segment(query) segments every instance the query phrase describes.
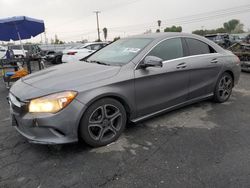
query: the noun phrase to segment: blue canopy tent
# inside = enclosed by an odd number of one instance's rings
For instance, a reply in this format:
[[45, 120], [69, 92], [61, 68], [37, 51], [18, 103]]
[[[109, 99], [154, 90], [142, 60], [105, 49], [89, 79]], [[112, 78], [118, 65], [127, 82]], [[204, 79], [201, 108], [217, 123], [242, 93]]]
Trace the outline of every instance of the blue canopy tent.
[[8, 41], [12, 40], [15, 41], [19, 40], [23, 51], [23, 46], [21, 40], [24, 39], [29, 39], [38, 35], [39, 34], [43, 33], [45, 29], [44, 22], [43, 20], [40, 20], [24, 16], [16, 16], [18, 17], [13, 17], [2, 19], [0, 19], [0, 41]]
[[24, 16], [19, 16], [17, 17], [13, 17], [2, 19], [0, 19], [0, 40], [3, 41], [8, 41], [12, 40], [15, 41], [25, 39], [29, 39], [38, 35], [39, 34], [43, 33], [45, 29], [44, 22], [43, 20], [40, 20]]
[[[23, 46], [21, 40], [24, 39], [29, 39], [38, 35], [44, 32], [45, 28], [43, 20], [40, 20], [24, 16], [19, 16], [17, 17], [13, 17], [2, 19], [0, 19], [0, 41], [8, 41], [12, 40], [15, 41], [19, 40], [24, 54], [24, 51]], [[7, 80], [9, 87], [10, 78], [14, 73], [15, 72], [7, 72], [3, 75]]]

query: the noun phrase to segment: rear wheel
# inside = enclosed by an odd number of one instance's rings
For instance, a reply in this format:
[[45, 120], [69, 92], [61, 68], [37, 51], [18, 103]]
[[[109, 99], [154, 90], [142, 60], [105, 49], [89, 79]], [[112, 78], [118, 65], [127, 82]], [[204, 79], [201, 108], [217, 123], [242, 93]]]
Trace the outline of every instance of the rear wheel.
[[109, 98], [104, 98], [94, 103], [88, 108], [83, 117], [81, 121], [79, 131], [79, 135], [85, 142], [91, 146], [96, 147], [103, 146], [108, 144], [118, 139], [124, 129], [126, 125], [126, 112], [122, 104], [116, 100]]
[[233, 79], [231, 75], [229, 73], [225, 72], [226, 73], [223, 73], [219, 79], [218, 79], [214, 93], [214, 98], [215, 102], [217, 102], [222, 103], [227, 101], [230, 97], [232, 92], [233, 84]]
[[55, 57], [55, 64], [61, 64], [62, 62], [62, 56], [59, 55]]

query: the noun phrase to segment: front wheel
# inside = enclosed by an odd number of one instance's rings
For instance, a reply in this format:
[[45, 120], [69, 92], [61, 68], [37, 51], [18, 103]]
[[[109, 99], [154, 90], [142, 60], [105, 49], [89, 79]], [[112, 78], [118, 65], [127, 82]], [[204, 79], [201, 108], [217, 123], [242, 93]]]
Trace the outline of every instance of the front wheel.
[[233, 80], [232, 76], [228, 73], [224, 72], [226, 73], [223, 73], [219, 79], [218, 79], [214, 93], [214, 98], [215, 102], [217, 102], [222, 103], [227, 101], [230, 97], [232, 92], [233, 84]]
[[126, 125], [126, 121], [127, 119], [125, 110], [122, 104], [116, 100], [109, 98], [104, 98], [93, 103], [86, 111], [81, 121], [79, 129], [79, 136], [89, 145], [94, 147], [98, 147], [106, 145], [118, 139], [122, 133]]

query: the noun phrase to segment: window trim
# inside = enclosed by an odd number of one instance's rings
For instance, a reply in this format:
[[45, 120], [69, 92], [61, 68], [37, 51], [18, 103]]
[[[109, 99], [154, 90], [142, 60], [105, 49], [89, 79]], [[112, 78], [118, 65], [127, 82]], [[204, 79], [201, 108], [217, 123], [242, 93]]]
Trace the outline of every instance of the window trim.
[[[155, 44], [155, 45], [150, 48], [149, 50], [141, 59], [136, 65], [134, 68], [134, 70], [140, 69], [140, 65], [145, 57], [150, 53], [152, 49], [162, 42], [163, 42], [170, 39], [179, 38], [182, 40], [185, 40], [185, 38], [189, 38], [194, 39], [201, 41], [202, 40], [197, 39], [192, 37], [182, 36], [174, 36], [176, 37], [171, 37], [163, 39]], [[207, 56], [220, 54], [213, 48], [215, 51], [215, 53], [209, 53], [205, 54], [193, 55], [188, 54], [188, 55], [183, 57], [170, 60], [167, 60], [162, 62], [163, 64], [177, 60], [188, 59], [186, 58], [195, 57]], [[202, 41], [204, 43], [210, 46], [210, 45], [205, 42]], [[186, 47], [188, 47], [187, 45]]]

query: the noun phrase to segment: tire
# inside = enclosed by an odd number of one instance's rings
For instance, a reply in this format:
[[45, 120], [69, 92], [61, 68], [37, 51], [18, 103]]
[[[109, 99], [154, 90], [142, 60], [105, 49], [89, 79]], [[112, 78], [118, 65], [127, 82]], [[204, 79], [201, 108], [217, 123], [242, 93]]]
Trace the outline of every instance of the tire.
[[105, 98], [95, 102], [91, 105], [89, 107], [84, 114], [80, 123], [79, 132], [79, 136], [84, 142], [93, 147], [97, 147], [104, 146], [113, 142], [119, 138], [123, 131], [126, 125], [127, 119], [125, 110], [122, 104], [116, 100], [111, 98]]
[[61, 64], [62, 62], [61, 58], [63, 58], [59, 55], [55, 57], [55, 64]]
[[232, 92], [233, 84], [233, 79], [231, 75], [228, 73], [226, 72], [222, 74], [218, 80], [216, 86], [214, 93], [214, 101], [218, 103], [223, 103], [227, 101], [230, 97]]

